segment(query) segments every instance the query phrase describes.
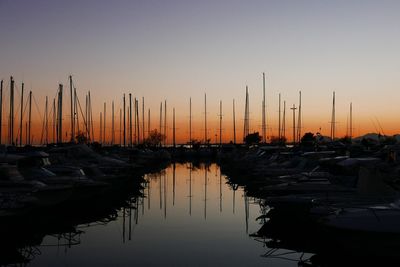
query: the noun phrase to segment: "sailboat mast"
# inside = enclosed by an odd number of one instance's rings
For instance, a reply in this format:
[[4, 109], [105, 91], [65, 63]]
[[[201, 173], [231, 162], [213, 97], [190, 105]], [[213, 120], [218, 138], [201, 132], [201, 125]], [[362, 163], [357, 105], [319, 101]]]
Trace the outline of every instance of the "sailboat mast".
[[0, 145], [2, 145], [2, 123], [3, 113], [2, 115], [3, 107], [3, 80], [1, 80], [0, 85]]
[[189, 145], [193, 144], [192, 143], [192, 103], [191, 98], [190, 96], [189, 103]]
[[135, 102], [136, 102], [135, 106], [136, 106], [135, 114], [136, 118], [135, 121], [137, 122], [136, 126], [137, 124], [137, 144], [140, 144], [140, 127], [139, 106], [139, 99], [136, 99], [135, 97]]
[[106, 102], [104, 102], [104, 110], [103, 119], [104, 123], [103, 124], [103, 144], [107, 143], [106, 142]]
[[10, 104], [9, 123], [9, 144], [12, 145], [13, 145], [14, 141], [14, 81], [12, 75], [10, 78]]
[[302, 116], [301, 110], [302, 102], [301, 104], [302, 100], [302, 95], [300, 90], [299, 93], [299, 98], [298, 115], [297, 132], [297, 142], [300, 142], [301, 138], [301, 128], [302, 120], [301, 116]]
[[73, 89], [72, 80], [72, 75], [69, 76], [70, 92], [70, 104], [71, 122], [71, 142], [75, 142], [75, 125], [74, 120], [75, 122], [75, 116], [74, 107], [75, 107], [73, 99], [74, 99]]
[[148, 112], [148, 131], [147, 136], [149, 139], [151, 129], [150, 118], [150, 112], [151, 114], [150, 109], [149, 107]]
[[332, 110], [331, 127], [331, 140], [334, 141], [335, 135], [335, 92], [333, 92], [333, 97]]
[[142, 143], [144, 143], [145, 135], [145, 101], [143, 96], [142, 98]]
[[125, 93], [123, 96], [123, 145], [125, 148], [126, 144], [126, 102]]
[[62, 143], [62, 131], [63, 133], [62, 126], [62, 109], [63, 103], [62, 105], [63, 97], [63, 85], [61, 84], [59, 84], [58, 105], [58, 124], [57, 128], [58, 132], [57, 143]]
[[164, 142], [164, 146], [168, 145], [167, 144], [167, 102], [165, 99], [164, 104], [164, 135], [165, 137]]
[[205, 120], [204, 118], [205, 127], [204, 132], [205, 130], [204, 135], [204, 143], [207, 144], [207, 101], [206, 94], [205, 92], [204, 103], [204, 109], [205, 113], [204, 111]]
[[352, 138], [353, 132], [353, 128], [352, 124], [353, 126], [352, 115], [352, 103], [350, 103], [350, 124], [349, 135], [351, 141]]
[[103, 127], [102, 125], [103, 121], [102, 112], [100, 112], [100, 119], [99, 132], [100, 130], [99, 141], [101, 145], [103, 141], [103, 134], [102, 130], [103, 132]]
[[280, 143], [281, 141], [281, 95], [279, 92], [279, 101], [278, 116], [278, 139]]
[[32, 140], [31, 133], [31, 126], [32, 110], [32, 91], [30, 91], [29, 94], [29, 109], [28, 126], [28, 137], [27, 144], [30, 145], [31, 145]]
[[48, 126], [48, 96], [46, 96], [45, 105], [45, 144], [48, 145], [48, 129], [49, 131]]
[[176, 139], [174, 138], [176, 138], [175, 134], [176, 134], [175, 130], [176, 132], [175, 125], [175, 108], [173, 108], [173, 146], [175, 149], [176, 145]]
[[248, 86], [246, 86], [246, 90], [245, 105], [244, 125], [243, 137], [243, 141], [245, 141], [245, 138], [248, 136], [249, 132], [249, 99], [248, 90]]
[[115, 130], [114, 125], [115, 121], [113, 120], [115, 120], [114, 113], [114, 101], [112, 101], [112, 126], [111, 141], [111, 145], [114, 145], [115, 139]]
[[53, 134], [52, 138], [53, 140], [53, 144], [56, 143], [56, 110], [55, 97], [53, 100], [53, 132], [52, 130]]
[[132, 137], [133, 139], [132, 130], [132, 96], [130, 92], [129, 94], [129, 145], [131, 146], [133, 145], [133, 141]]
[[282, 120], [283, 118], [282, 125], [282, 144], [285, 141], [286, 137], [286, 101], [284, 101], [283, 104], [284, 104], [283, 107], [283, 116]]
[[222, 146], [222, 102], [220, 99], [220, 107], [219, 122], [219, 142], [221, 148]]
[[297, 108], [296, 109], [295, 104], [292, 105], [294, 106], [290, 109], [293, 111], [293, 145], [295, 145], [296, 141], [296, 134], [295, 119], [295, 111]]
[[236, 144], [236, 127], [235, 112], [235, 101], [233, 98], [233, 143]]
[[160, 104], [160, 112], [159, 127], [159, 132], [162, 136], [162, 101]]
[[265, 86], [265, 73], [263, 73], [263, 93], [262, 110], [262, 135], [263, 141], [265, 144], [267, 140], [266, 123], [266, 103]]
[[24, 83], [22, 83], [21, 92], [21, 96], [20, 113], [20, 135], [19, 140], [20, 146], [22, 146], [23, 134], [23, 104], [24, 100], [23, 102], [24, 88]]

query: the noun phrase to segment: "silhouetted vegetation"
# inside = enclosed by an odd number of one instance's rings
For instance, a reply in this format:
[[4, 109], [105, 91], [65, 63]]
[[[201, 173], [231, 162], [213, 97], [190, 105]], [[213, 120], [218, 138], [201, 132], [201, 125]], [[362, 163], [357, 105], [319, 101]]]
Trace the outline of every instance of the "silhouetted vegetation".
[[305, 133], [301, 139], [301, 145], [304, 146], [312, 146], [314, 145], [316, 140], [316, 136], [312, 133], [310, 132], [306, 132], [308, 133]]
[[260, 136], [259, 132], [255, 132], [255, 133], [248, 134], [244, 139], [244, 142], [247, 144], [245, 145], [250, 145], [259, 144], [261, 140], [261, 136]]
[[163, 140], [165, 140], [165, 135], [164, 135], [160, 133], [155, 129], [151, 131], [150, 131], [149, 135], [144, 141], [145, 146], [150, 147], [160, 147]]

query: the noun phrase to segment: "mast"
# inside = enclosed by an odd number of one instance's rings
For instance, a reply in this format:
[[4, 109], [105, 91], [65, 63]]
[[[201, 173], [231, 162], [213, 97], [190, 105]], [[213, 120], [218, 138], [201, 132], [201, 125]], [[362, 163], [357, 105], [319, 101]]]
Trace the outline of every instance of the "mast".
[[162, 101], [160, 104], [160, 114], [159, 127], [159, 131], [162, 136]]
[[294, 106], [290, 109], [293, 111], [293, 146], [296, 142], [296, 134], [295, 119], [295, 111], [297, 108], [296, 109], [295, 104], [292, 105]]
[[164, 137], [165, 135], [164, 144], [166, 147], [167, 143], [167, 102], [165, 99], [164, 104]]
[[103, 124], [102, 112], [100, 112], [100, 123], [99, 127], [100, 133], [99, 139], [101, 144], [103, 143], [103, 129], [102, 122]]
[[55, 97], [53, 100], [53, 137], [52, 135], [53, 139], [52, 137], [53, 141], [53, 144], [57, 143], [56, 142], [56, 110]]
[[151, 129], [150, 118], [150, 107], [148, 110], [148, 132], [147, 136], [149, 139]]
[[235, 145], [236, 143], [236, 127], [235, 112], [235, 101], [233, 98], [233, 141]]
[[136, 110], [135, 112], [136, 116], [135, 114], [136, 118], [135, 120], [137, 123], [137, 144], [141, 143], [140, 142], [140, 127], [139, 106], [139, 99], [137, 99], [135, 98], [136, 105], [135, 103]]
[[[76, 91], [76, 88], [74, 88], [74, 108], [73, 112], [74, 116], [74, 141], [76, 137], [76, 134], [80, 132], [79, 123], [78, 103], [78, 99]], [[85, 123], [85, 118], [83, 118], [83, 122]]]
[[263, 141], [265, 144], [267, 139], [266, 124], [266, 103], [265, 86], [265, 73], [263, 73], [263, 93], [262, 110], [262, 135]]
[[204, 101], [204, 105], [205, 115], [204, 113], [205, 118], [204, 123], [205, 123], [205, 127], [204, 131], [205, 129], [204, 136], [205, 140], [204, 141], [205, 145], [207, 142], [207, 104], [206, 93], [205, 93]]
[[125, 93], [123, 96], [123, 145], [125, 148], [126, 144], [126, 104]]
[[222, 102], [220, 99], [220, 107], [219, 122], [219, 144], [221, 148], [222, 146]]
[[192, 143], [192, 103], [191, 98], [190, 96], [189, 103], [189, 145], [193, 144]]
[[31, 135], [31, 126], [32, 110], [32, 91], [30, 91], [29, 94], [29, 107], [28, 128], [28, 136], [29, 140], [28, 138], [27, 143], [29, 145], [31, 145], [32, 138]]
[[134, 120], [133, 129], [134, 127], [134, 132], [133, 139], [135, 144], [137, 144], [137, 137], [138, 136], [137, 129], [137, 123], [138, 125], [137, 118], [137, 112], [136, 114], [137, 109], [137, 105], [136, 96], [133, 100], [133, 106]]
[[335, 135], [335, 92], [333, 92], [333, 96], [332, 109], [331, 126], [331, 140], [334, 141]]
[[283, 112], [283, 116], [282, 120], [283, 118], [282, 125], [282, 144], [285, 141], [286, 137], [286, 101], [284, 101]]
[[0, 85], [0, 146], [2, 143], [2, 121], [3, 113], [2, 115], [3, 107], [3, 80], [1, 80]]
[[133, 145], [132, 128], [132, 96], [130, 92], [129, 95], [129, 145], [131, 146]]
[[70, 104], [71, 122], [71, 142], [75, 142], [75, 122], [74, 124], [75, 118], [75, 113], [74, 111], [75, 107], [73, 99], [74, 98], [73, 91], [72, 79], [72, 75], [69, 76], [70, 92]]
[[301, 98], [302, 94], [301, 96], [301, 91], [299, 91], [299, 98], [298, 115], [297, 132], [297, 142], [300, 142], [301, 138], [301, 129], [302, 125], [301, 127], [302, 120], [301, 115], [302, 117], [301, 110], [301, 104], [302, 106], [301, 101], [302, 99]]
[[104, 110], [103, 119], [104, 123], [103, 124], [103, 144], [107, 143], [106, 142], [106, 102], [104, 102]]
[[119, 132], [119, 136], [120, 146], [122, 146], [122, 110], [120, 107], [120, 121]]
[[20, 143], [20, 146], [22, 146], [23, 134], [23, 104], [24, 100], [23, 102], [24, 88], [24, 83], [22, 83], [21, 93], [21, 97], [20, 112], [20, 135], [19, 139]]
[[173, 108], [173, 145], [174, 149], [176, 146], [176, 142], [175, 137], [176, 139], [175, 133], [176, 129], [175, 128], [175, 108]]
[[88, 94], [89, 108], [89, 114], [90, 120], [89, 118], [90, 124], [89, 130], [90, 138], [89, 137], [90, 140], [94, 139], [94, 130], [93, 115], [91, 101], [91, 95], [89, 90]]
[[12, 75], [10, 78], [10, 104], [9, 123], [9, 144], [12, 145], [14, 144], [14, 81]]
[[145, 134], [145, 101], [143, 96], [142, 98], [142, 141], [144, 144]]
[[244, 123], [243, 140], [244, 142], [245, 140], [245, 139], [249, 134], [249, 98], [248, 91], [248, 87], [246, 84], [246, 89], [245, 106], [245, 110]]
[[350, 103], [350, 123], [349, 136], [351, 141], [353, 133], [353, 128], [352, 123], [353, 125], [352, 118], [352, 103]]
[[279, 102], [278, 117], [279, 117], [278, 120], [278, 139], [280, 143], [281, 141], [281, 95], [279, 92]]
[[63, 133], [62, 126], [62, 109], [63, 91], [63, 85], [61, 84], [59, 84], [58, 105], [58, 124], [57, 131], [58, 129], [57, 143], [62, 143], [62, 131]]
[[48, 126], [48, 96], [46, 96], [45, 105], [45, 144], [48, 145], [48, 129], [49, 131]]
[[111, 141], [111, 145], [114, 145], [115, 139], [115, 134], [114, 121], [115, 117], [114, 119], [114, 101], [112, 101], [112, 126]]
[[88, 99], [88, 95], [86, 95], [85, 98], [85, 110], [86, 126], [86, 130], [85, 132], [87, 140], [89, 140], [89, 128], [90, 130], [89, 125], [90, 125], [89, 120], [89, 112]]

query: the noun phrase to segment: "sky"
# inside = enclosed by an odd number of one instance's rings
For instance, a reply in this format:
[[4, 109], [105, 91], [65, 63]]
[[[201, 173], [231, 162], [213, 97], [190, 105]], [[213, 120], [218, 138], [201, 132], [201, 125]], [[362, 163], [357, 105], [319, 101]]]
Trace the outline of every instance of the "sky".
[[[27, 90], [32, 90], [35, 101], [33, 109], [35, 140], [39, 140], [43, 117], [45, 95], [51, 99], [55, 97], [59, 83], [64, 84], [64, 132], [69, 130], [68, 76], [72, 75], [81, 103], [85, 103], [85, 93], [91, 91], [95, 124], [99, 124], [99, 114], [105, 101], [109, 109], [113, 100], [118, 111], [121, 106], [123, 93], [139, 98], [145, 97], [145, 109], [151, 109], [151, 128], [158, 128], [160, 102], [167, 99], [168, 138], [172, 129], [172, 107], [176, 108], [177, 134], [181, 143], [188, 139], [189, 97], [193, 104], [193, 136], [201, 141], [204, 130], [204, 94], [207, 94], [208, 136], [219, 135], [219, 101], [223, 102], [223, 140], [232, 140], [232, 100], [236, 101], [236, 119], [238, 140], [243, 133], [245, 92], [246, 84], [249, 88], [250, 118], [250, 131], [261, 131], [262, 73], [266, 73], [267, 137], [276, 136], [278, 132], [278, 98], [279, 92], [287, 106], [298, 105], [298, 92], [302, 90], [302, 132], [319, 132], [329, 136], [332, 107], [332, 92], [336, 93], [336, 123], [338, 135], [345, 135], [348, 127], [349, 105], [353, 103], [354, 135], [372, 132], [391, 134], [400, 132], [398, 120], [400, 92], [398, 74], [400, 70], [400, 32], [399, 1], [299, 1], [218, 0], [188, 1], [125, 1], [85, 0], [81, 1], [41, 0], [0, 0], [0, 78], [5, 80], [5, 99], [9, 91], [9, 76], [13, 76], [17, 86], [17, 98], [23, 81]], [[286, 109], [287, 138], [291, 140], [292, 112]], [[7, 100], [3, 108], [3, 139], [5, 135], [4, 129], [7, 124], [8, 104]], [[107, 111], [107, 137], [111, 137], [110, 112]]]

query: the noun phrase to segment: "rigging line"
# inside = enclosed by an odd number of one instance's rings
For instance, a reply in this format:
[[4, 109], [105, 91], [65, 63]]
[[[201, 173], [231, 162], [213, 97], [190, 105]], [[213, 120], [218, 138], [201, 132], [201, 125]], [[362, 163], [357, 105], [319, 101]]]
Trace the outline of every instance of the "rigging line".
[[[26, 114], [26, 110], [28, 106], [29, 102], [29, 98], [27, 98], [26, 101], [25, 106], [23, 110], [23, 116], [22, 118], [23, 120], [27, 118], [25, 118]], [[17, 136], [20, 134], [21, 129], [22, 128], [18, 127]], [[19, 105], [18, 109], [19, 111], [19, 107], [20, 107]]]
[[79, 109], [81, 112], [82, 117], [84, 121], [84, 124], [87, 131], [87, 122], [82, 110], [79, 99], [78, 95], [76, 98], [78, 103]]

